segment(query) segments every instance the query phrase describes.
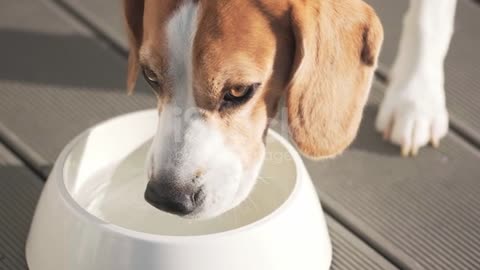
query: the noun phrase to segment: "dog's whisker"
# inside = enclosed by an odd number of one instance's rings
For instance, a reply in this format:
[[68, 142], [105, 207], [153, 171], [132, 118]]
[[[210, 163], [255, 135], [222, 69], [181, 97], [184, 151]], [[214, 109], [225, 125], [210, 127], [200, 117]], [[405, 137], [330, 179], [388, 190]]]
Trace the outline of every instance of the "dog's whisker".
[[247, 197], [247, 201], [252, 205], [254, 206], [252, 207], [256, 209], [254, 210], [258, 212], [259, 210], [258, 206], [254, 201], [253, 199], [249, 197], [248, 199]]
[[235, 224], [237, 227], [239, 225], [238, 218], [238, 212], [235, 208], [233, 212], [234, 216]]
[[272, 178], [270, 177], [263, 177], [259, 176], [258, 179], [260, 181], [261, 181], [266, 184], [270, 184], [272, 182], [270, 182]]

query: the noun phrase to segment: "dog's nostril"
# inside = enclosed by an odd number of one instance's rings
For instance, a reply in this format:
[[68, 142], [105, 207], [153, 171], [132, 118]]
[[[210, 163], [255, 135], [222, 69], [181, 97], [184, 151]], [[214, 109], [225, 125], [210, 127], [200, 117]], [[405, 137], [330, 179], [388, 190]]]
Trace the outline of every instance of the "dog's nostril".
[[198, 179], [199, 180], [203, 174], [203, 171], [200, 169], [196, 171], [194, 175], [194, 176], [191, 181], [193, 182], [191, 183], [195, 183]]
[[198, 191], [193, 194], [192, 199], [194, 205], [199, 206], [197, 205], [201, 204], [205, 197], [205, 193], [204, 193], [202, 188], [201, 187]]

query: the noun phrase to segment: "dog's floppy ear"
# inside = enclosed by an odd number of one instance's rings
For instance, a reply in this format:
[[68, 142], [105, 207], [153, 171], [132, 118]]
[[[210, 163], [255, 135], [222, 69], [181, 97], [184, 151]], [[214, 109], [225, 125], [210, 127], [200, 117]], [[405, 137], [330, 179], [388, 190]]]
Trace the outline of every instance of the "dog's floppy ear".
[[144, 0], [124, 0], [124, 10], [126, 21], [126, 25], [130, 49], [128, 60], [127, 81], [127, 90], [129, 94], [133, 93], [138, 75], [139, 67], [139, 51], [141, 44], [143, 36], [143, 24], [144, 4]]
[[357, 132], [361, 119], [363, 108], [366, 102], [371, 85], [372, 79], [383, 37], [383, 29], [374, 11], [366, 4], [360, 0], [325, 0], [307, 1], [297, 0], [292, 2], [291, 11], [291, 22], [296, 44], [291, 79], [287, 87], [287, 97], [288, 119], [290, 131], [292, 137], [300, 151], [308, 157], [319, 158], [331, 156], [341, 153], [353, 140]]

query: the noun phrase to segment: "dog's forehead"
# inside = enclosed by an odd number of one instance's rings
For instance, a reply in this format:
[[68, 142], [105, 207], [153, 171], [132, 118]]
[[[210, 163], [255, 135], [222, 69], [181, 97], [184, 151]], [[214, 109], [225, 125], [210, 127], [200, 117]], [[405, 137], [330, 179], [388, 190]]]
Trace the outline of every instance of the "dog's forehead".
[[[143, 46], [144, 54], [159, 54], [158, 52], [150, 52], [149, 49], [161, 50], [165, 48], [168, 37], [166, 32], [172, 19], [186, 5], [192, 4], [198, 8], [198, 25], [197, 29], [198, 41], [193, 45], [196, 47], [201, 47], [197, 50], [197, 54], [203, 54], [205, 45], [215, 45], [215, 41], [221, 44], [222, 49], [241, 46], [243, 50], [248, 50], [252, 48], [248, 43], [253, 42], [260, 43], [267, 35], [266, 31], [272, 30], [272, 25], [277, 24], [287, 12], [288, 8], [285, 1], [279, 0], [231, 0], [227, 1], [219, 0], [145, 0], [143, 43], [148, 46]], [[160, 51], [160, 55], [152, 55], [158, 57], [162, 56]], [[212, 58], [210, 54], [204, 57]]]
[[268, 68], [271, 64], [268, 60], [272, 60], [276, 49], [275, 31], [282, 27], [281, 23], [277, 23], [277, 18], [281, 18], [279, 10], [261, 4], [264, 0], [242, 0], [214, 1], [202, 1], [198, 21], [197, 31], [193, 46], [193, 62], [196, 78], [201, 79], [217, 76], [227, 77], [235, 83], [250, 82], [260, 82], [266, 74]]
[[170, 0], [147, 0], [145, 5], [143, 42], [140, 52], [141, 59], [156, 71], [172, 82], [171, 91], [177, 91], [181, 88], [190, 88], [186, 90], [193, 95], [197, 103], [204, 103], [205, 107], [211, 107], [206, 104], [218, 98], [221, 94], [222, 86], [229, 84], [242, 84], [263, 82], [270, 73], [275, 51], [275, 32], [289, 32], [284, 28], [278, 29], [285, 20], [276, 22], [285, 12], [280, 5], [266, 0], [193, 1], [189, 0], [174, 1]]

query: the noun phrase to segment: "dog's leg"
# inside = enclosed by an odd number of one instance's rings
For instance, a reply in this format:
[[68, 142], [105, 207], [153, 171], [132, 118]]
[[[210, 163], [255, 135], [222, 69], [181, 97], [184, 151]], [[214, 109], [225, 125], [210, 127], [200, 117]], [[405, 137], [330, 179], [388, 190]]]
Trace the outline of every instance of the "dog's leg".
[[377, 130], [383, 134], [384, 138], [389, 140], [393, 143], [401, 146], [401, 152], [403, 156], [416, 155], [419, 148], [431, 142], [433, 146], [437, 147], [441, 138], [448, 133], [448, 114], [445, 103], [443, 62], [447, 53], [453, 31], [454, 19], [457, 0], [411, 0], [409, 9], [404, 19], [404, 26], [398, 54], [392, 70], [391, 80], [377, 117], [376, 126]]

